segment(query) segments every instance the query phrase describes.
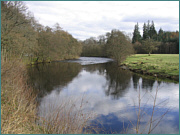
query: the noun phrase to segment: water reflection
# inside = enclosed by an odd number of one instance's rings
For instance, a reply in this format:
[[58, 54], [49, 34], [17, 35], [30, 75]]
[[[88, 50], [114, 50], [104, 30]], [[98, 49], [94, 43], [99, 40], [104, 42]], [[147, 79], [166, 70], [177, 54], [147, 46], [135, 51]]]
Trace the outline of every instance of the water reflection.
[[77, 63], [48, 63], [44, 64], [40, 64], [33, 66], [35, 67], [28, 68], [29, 83], [31, 83], [35, 89], [39, 91], [39, 96], [43, 97], [45, 95], [55, 89], [59, 91], [60, 93], [62, 87], [67, 85], [70, 81], [71, 82], [74, 77], [76, 77], [81, 70], [81, 65]]
[[138, 87], [138, 85], [140, 78], [141, 77], [135, 74], [132, 76], [132, 77], [134, 89], [137, 89]]
[[[108, 62], [110, 63], [96, 64], [83, 66], [83, 68], [86, 72], [90, 73], [91, 77], [94, 74], [98, 74], [99, 76], [103, 76], [106, 81], [106, 83], [101, 86], [103, 86], [102, 90], [103, 90], [106, 96], [111, 96], [113, 100], [114, 99], [118, 99], [118, 98], [123, 96], [123, 92], [124, 94], [127, 88], [128, 89], [130, 86], [131, 73], [127, 71], [121, 69], [117, 70], [117, 66], [116, 63], [112, 62]], [[90, 81], [90, 85], [92, 85], [91, 81], [94, 79], [92, 78], [88, 81]], [[101, 82], [103, 82], [102, 80]]]
[[113, 63], [107, 63], [106, 70], [107, 71], [106, 76], [107, 82], [106, 86], [107, 84], [107, 89], [104, 89], [107, 96], [111, 95], [114, 99], [118, 99], [118, 98], [123, 96], [124, 94], [125, 93], [126, 93], [128, 88], [130, 87], [131, 73], [127, 71], [121, 69], [117, 70], [117, 65], [116, 65]]
[[[64, 62], [54, 63], [42, 65], [38, 67], [33, 67], [29, 69], [29, 73], [31, 81], [34, 86], [39, 89], [45, 93], [44, 91], [48, 92], [48, 94], [41, 94], [40, 110], [44, 110], [48, 113], [52, 111], [48, 109], [47, 105], [51, 104], [54, 106], [58, 105], [59, 103], [68, 98], [72, 98], [77, 99], [83, 95], [84, 95], [86, 104], [84, 104], [83, 109], [86, 113], [91, 111], [95, 112], [96, 116], [95, 118], [91, 120], [91, 124], [97, 124], [103, 130], [98, 133], [122, 133], [128, 127], [127, 133], [136, 133], [132, 128], [137, 122], [137, 118], [136, 109], [135, 109], [138, 105], [138, 89], [143, 97], [141, 101], [141, 107], [146, 113], [141, 120], [140, 130], [143, 131], [152, 113], [152, 108], [154, 103], [152, 96], [154, 96], [157, 88], [159, 88], [158, 95], [156, 103], [158, 104], [154, 115], [154, 119], [159, 118], [167, 111], [165, 110], [171, 109], [165, 116], [162, 121], [158, 126], [152, 133], [157, 133], [155, 134], [164, 133], [179, 133], [179, 86], [178, 84], [162, 82], [141, 77], [128, 71], [117, 68], [116, 64], [112, 62], [97, 64], [93, 64], [91, 59], [91, 65], [87, 65], [87, 61], [82, 65], [73, 62], [69, 63]], [[148, 129], [143, 132], [147, 133]]]

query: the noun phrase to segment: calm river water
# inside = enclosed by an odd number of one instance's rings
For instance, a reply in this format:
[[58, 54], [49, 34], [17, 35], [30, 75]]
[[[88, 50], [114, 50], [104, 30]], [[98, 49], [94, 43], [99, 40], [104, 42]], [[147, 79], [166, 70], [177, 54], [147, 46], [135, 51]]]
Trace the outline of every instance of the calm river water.
[[[83, 99], [83, 112], [93, 112], [94, 116], [89, 121], [90, 125], [95, 125], [100, 129], [98, 133], [136, 133], [134, 129], [136, 128], [138, 116], [139, 100], [138, 95], [140, 94], [141, 99], [140, 106], [141, 110], [139, 131], [145, 134], [148, 133], [149, 127], [148, 121], [149, 122], [152, 114], [155, 95], [157, 90], [158, 89], [154, 114], [153, 113], [152, 133], [159, 134], [179, 134], [179, 84], [171, 82], [159, 81], [145, 77], [142, 77], [129, 71], [118, 68], [115, 62], [107, 58], [81, 57], [80, 59], [63, 61], [37, 65], [29, 68], [29, 72], [30, 80], [34, 87], [39, 90], [38, 100], [39, 102], [39, 111], [38, 115], [45, 117], [47, 114], [52, 112], [54, 108], [60, 104], [60, 102], [69, 98], [78, 99]], [[49, 109], [50, 104], [54, 106]]]

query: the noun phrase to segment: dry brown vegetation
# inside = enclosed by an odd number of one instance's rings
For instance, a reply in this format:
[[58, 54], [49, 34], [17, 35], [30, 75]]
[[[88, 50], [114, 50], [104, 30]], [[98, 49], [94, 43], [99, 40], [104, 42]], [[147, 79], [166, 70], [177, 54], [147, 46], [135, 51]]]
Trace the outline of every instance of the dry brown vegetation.
[[[83, 99], [78, 107], [75, 100], [68, 99], [64, 102], [60, 102], [58, 106], [51, 111], [45, 115], [41, 117], [37, 116], [38, 111], [37, 108], [37, 104], [35, 99], [37, 95], [33, 93], [33, 89], [27, 85], [26, 74], [26, 68], [24, 64], [19, 60], [3, 61], [5, 60], [1, 59], [1, 133], [4, 134], [62, 134], [75, 134], [88, 133], [84, 130], [88, 123], [88, 120], [92, 117], [91, 113], [84, 113], [82, 107], [84, 103]], [[52, 104], [45, 109], [50, 110], [55, 106]]]
[[[59, 100], [57, 101], [58, 103], [58, 105], [54, 104], [56, 103], [51, 103], [43, 109], [41, 107], [41, 112], [39, 112], [41, 117], [39, 121], [38, 120], [39, 125], [44, 125], [42, 126], [43, 128], [45, 133], [56, 134], [78, 134], [87, 133], [87, 127], [88, 129], [88, 134], [90, 131], [90, 127], [88, 124], [88, 120], [92, 118], [93, 117], [92, 113], [86, 113], [83, 111], [83, 107], [85, 103], [83, 100], [83, 97], [81, 101], [77, 99], [71, 98], [66, 99], [65, 101], [63, 97], [63, 102], [59, 102]], [[80, 101], [80, 105], [79, 103]]]
[[5, 61], [1, 60], [1, 133], [4, 134], [30, 134], [36, 132], [36, 133], [40, 133], [38, 126], [35, 125], [36, 113], [36, 108], [35, 97], [36, 97], [33, 93], [31, 88], [26, 84], [25, 75], [26, 75], [25, 68], [23, 64], [16, 60], [12, 61]]
[[[50, 129], [46, 127], [47, 121], [44, 121], [45, 125], [39, 125], [36, 123], [39, 119], [37, 116], [37, 104], [35, 99], [37, 94], [33, 93], [33, 88], [27, 84], [27, 71], [25, 63], [45, 61], [49, 61], [49, 59], [56, 60], [75, 58], [79, 56], [81, 52], [82, 48], [80, 43], [67, 32], [65, 32], [57, 23], [55, 26], [55, 30], [49, 27], [45, 27], [38, 23], [34, 17], [29, 13], [26, 6], [24, 2], [20, 1], [1, 1], [1, 29], [2, 27], [1, 35], [2, 33], [1, 40], [1, 133], [6, 134], [29, 134], [38, 133], [42, 134], [51, 133], [58, 133], [53, 130], [54, 126], [60, 127], [60, 125], [53, 124]], [[61, 116], [62, 114], [62, 110], [59, 110], [58, 115]], [[68, 133], [73, 133], [68, 130], [67, 134]], [[56, 115], [52, 116], [56, 118]], [[78, 124], [82, 125], [84, 124], [80, 123]], [[61, 124], [61, 122], [57, 124]]]

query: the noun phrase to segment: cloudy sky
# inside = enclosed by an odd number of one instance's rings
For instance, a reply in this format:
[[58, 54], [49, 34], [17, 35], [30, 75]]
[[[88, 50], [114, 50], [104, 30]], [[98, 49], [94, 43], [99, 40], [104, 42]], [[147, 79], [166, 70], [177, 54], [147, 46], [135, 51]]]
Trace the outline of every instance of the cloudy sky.
[[155, 24], [156, 30], [159, 30], [160, 26], [164, 31], [174, 31], [179, 30], [179, 1], [158, 1], [154, 2], [150, 1], [25, 1], [26, 5], [29, 9], [29, 11], [33, 13], [35, 18], [39, 21], [41, 25], [53, 27], [55, 23], [59, 23], [63, 30], [67, 31], [71, 34], [76, 38], [80, 40], [83, 40], [90, 37], [97, 37], [101, 35], [111, 31], [113, 29], [118, 29], [124, 31], [128, 34], [132, 33], [135, 25], [138, 21], [139, 25], [141, 34], [142, 34], [142, 29], [144, 22], [151, 21], [153, 20]]

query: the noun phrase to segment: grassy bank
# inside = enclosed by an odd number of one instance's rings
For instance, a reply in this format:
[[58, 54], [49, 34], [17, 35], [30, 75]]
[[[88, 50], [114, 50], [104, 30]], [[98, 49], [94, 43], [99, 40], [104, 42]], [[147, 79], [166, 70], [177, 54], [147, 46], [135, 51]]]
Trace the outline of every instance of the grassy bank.
[[122, 63], [121, 64], [122, 67], [125, 66], [129, 69], [135, 71], [135, 72], [139, 72], [145, 74], [151, 75], [159, 77], [164, 77], [173, 79], [178, 80], [179, 78], [179, 55], [177, 54], [153, 54], [150, 56], [147, 55], [149, 54], [138, 54], [130, 56]]

